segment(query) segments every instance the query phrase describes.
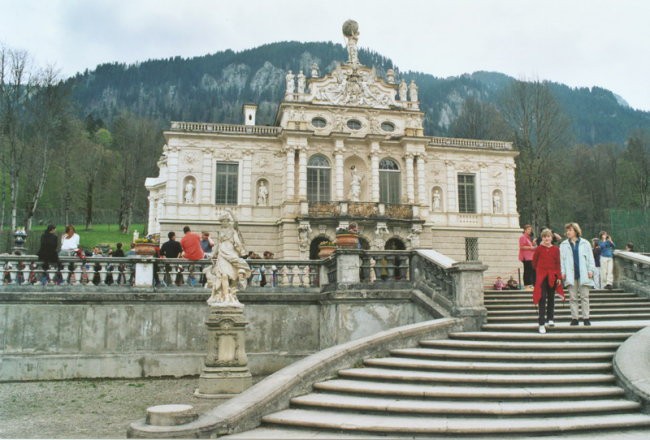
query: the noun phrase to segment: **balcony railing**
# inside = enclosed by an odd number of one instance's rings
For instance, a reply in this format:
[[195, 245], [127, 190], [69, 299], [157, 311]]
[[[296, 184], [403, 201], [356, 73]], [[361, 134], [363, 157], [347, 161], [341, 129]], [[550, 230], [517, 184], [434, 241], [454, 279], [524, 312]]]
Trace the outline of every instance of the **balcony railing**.
[[257, 126], [232, 124], [210, 123], [186, 122], [172, 121], [170, 129], [174, 131], [181, 131], [213, 133], [244, 134], [249, 134], [269, 136], [276, 136], [281, 133], [282, 129], [281, 127], [269, 126]]
[[315, 218], [348, 217], [404, 219], [413, 219], [413, 206], [406, 204], [388, 204], [372, 202], [358, 202], [334, 201], [332, 202], [309, 202], [308, 215]]
[[436, 137], [429, 137], [431, 146], [445, 146], [461, 148], [485, 149], [496, 150], [513, 150], [512, 142], [484, 140], [458, 138]]

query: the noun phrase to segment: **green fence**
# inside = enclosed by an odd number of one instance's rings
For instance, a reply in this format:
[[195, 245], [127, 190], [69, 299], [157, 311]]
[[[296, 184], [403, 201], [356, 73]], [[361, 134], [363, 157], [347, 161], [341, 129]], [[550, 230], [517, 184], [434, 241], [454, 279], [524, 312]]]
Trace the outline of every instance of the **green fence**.
[[611, 226], [609, 231], [616, 245], [617, 249], [623, 250], [628, 242], [634, 243], [634, 250], [638, 252], [650, 252], [650, 236], [649, 232], [650, 222], [650, 210], [610, 209], [609, 214], [610, 222]]

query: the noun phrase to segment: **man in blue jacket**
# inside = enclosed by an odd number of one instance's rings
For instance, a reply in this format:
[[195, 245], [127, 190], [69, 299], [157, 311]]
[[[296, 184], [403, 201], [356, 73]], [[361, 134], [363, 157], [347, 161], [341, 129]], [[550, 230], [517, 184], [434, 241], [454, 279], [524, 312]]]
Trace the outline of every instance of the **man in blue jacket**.
[[561, 273], [565, 285], [568, 285], [568, 289], [570, 294], [570, 306], [572, 319], [570, 325], [574, 326], [579, 324], [579, 305], [582, 309], [583, 323], [586, 326], [591, 326], [590, 322], [589, 289], [594, 287], [593, 275], [596, 269], [592, 251], [589, 241], [581, 238], [581, 227], [576, 223], [567, 223], [565, 227], [567, 239], [560, 244]]

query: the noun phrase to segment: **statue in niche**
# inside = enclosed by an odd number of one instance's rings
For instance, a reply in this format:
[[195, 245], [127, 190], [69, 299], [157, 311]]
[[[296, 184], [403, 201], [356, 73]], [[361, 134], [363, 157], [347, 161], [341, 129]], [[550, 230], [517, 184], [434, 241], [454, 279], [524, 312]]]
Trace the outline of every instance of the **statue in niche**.
[[404, 79], [403, 78], [399, 85], [399, 97], [400, 101], [406, 101], [407, 99], [407, 85]]
[[251, 274], [251, 270], [248, 264], [241, 256], [246, 254], [244, 244], [234, 216], [230, 211], [226, 212], [218, 216], [216, 220], [221, 222], [221, 227], [216, 236], [217, 248], [212, 257], [212, 265], [208, 267], [204, 271], [207, 279], [206, 288], [212, 288], [211, 297], [207, 300], [208, 305], [227, 306], [241, 306], [236, 295], [239, 284], [244, 284]]
[[263, 180], [259, 182], [257, 202], [258, 206], [267, 206], [268, 204], [268, 196], [269, 192], [265, 182]]
[[286, 79], [286, 94], [289, 95], [294, 93], [295, 91], [295, 80], [294, 82], [295, 77], [291, 70], [289, 70], [285, 77]]
[[298, 75], [297, 78], [297, 93], [301, 94], [305, 94], [306, 79], [305, 75], [304, 75], [302, 70], [300, 70]]
[[358, 172], [354, 164], [351, 168], [351, 175], [349, 197], [350, 201], [356, 202], [360, 202], [361, 184], [363, 177]]
[[195, 187], [192, 179], [189, 179], [186, 184], [184, 190], [184, 202], [187, 204], [194, 203], [194, 193]]
[[497, 214], [502, 212], [502, 203], [501, 196], [499, 192], [495, 192], [493, 195], [493, 213]]
[[319, 68], [318, 64], [314, 62], [311, 66], [311, 77], [314, 78], [318, 78], [319, 76]]
[[441, 193], [440, 191], [437, 187], [434, 191], [433, 196], [433, 201], [432, 206], [434, 211], [440, 211], [441, 209]]
[[418, 90], [417, 86], [414, 81], [412, 79], [409, 85], [409, 89], [410, 101], [415, 102], [419, 101], [418, 100]]
[[349, 58], [348, 62], [353, 65], [359, 65], [358, 54], [358, 49], [357, 47], [359, 34], [359, 30], [358, 23], [353, 20], [348, 20], [344, 22], [342, 29], [343, 34], [347, 41], [347, 47]]

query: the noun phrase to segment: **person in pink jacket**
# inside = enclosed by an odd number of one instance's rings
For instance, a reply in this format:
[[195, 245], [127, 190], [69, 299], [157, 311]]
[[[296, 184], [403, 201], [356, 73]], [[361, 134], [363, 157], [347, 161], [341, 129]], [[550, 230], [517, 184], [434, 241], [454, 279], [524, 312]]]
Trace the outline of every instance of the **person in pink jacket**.
[[532, 262], [534, 253], [536, 246], [532, 239], [532, 225], [526, 224], [523, 228], [523, 233], [519, 240], [519, 259], [523, 264], [524, 267], [523, 282], [526, 289], [532, 290], [535, 283], [535, 273]]

